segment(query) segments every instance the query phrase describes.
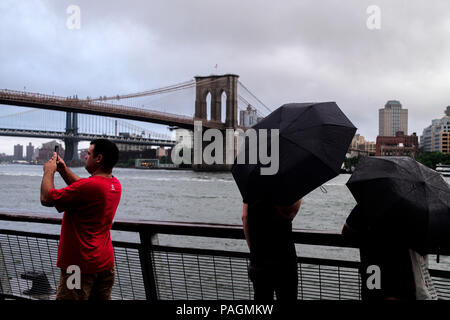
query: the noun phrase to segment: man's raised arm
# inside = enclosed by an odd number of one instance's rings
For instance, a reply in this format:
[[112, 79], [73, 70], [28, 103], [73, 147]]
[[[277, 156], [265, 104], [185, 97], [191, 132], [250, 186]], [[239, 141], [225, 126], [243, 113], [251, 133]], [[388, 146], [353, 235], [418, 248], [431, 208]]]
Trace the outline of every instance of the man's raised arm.
[[80, 179], [80, 177], [73, 173], [66, 165], [63, 159], [60, 158], [62, 157], [58, 157], [57, 164], [57, 170], [60, 174], [63, 179], [66, 183], [68, 185], [70, 185]]
[[53, 203], [49, 197], [49, 192], [53, 187], [54, 189], [54, 176], [56, 169], [57, 166], [56, 161], [56, 153], [54, 153], [53, 157], [47, 162], [44, 164], [43, 168], [44, 172], [42, 181], [41, 186], [40, 200], [42, 205], [50, 207], [53, 206]]

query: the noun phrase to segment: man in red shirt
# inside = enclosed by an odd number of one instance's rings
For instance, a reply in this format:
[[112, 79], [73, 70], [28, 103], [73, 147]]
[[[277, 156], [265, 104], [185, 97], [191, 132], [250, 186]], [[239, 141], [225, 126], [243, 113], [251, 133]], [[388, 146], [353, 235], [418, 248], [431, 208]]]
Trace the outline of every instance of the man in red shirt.
[[[114, 254], [110, 234], [113, 219], [121, 197], [121, 184], [112, 174], [112, 170], [118, 159], [119, 152], [116, 145], [107, 139], [98, 139], [91, 142], [86, 159], [85, 169], [92, 175], [88, 178], [81, 178], [72, 172], [56, 154], [44, 165], [44, 174], [41, 187], [41, 203], [45, 206], [53, 206], [60, 212], [64, 211], [58, 252], [57, 265], [61, 270], [61, 274], [56, 297], [57, 300], [69, 299], [74, 300], [109, 300], [115, 276], [114, 263]], [[54, 188], [54, 175], [57, 170], [68, 186], [58, 190]], [[72, 273], [74, 271], [82, 276], [78, 284]]]

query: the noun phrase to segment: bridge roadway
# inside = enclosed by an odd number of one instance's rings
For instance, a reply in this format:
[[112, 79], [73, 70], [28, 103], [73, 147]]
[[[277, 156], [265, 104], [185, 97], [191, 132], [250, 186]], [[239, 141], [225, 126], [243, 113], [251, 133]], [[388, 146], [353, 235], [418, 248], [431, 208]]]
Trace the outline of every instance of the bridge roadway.
[[[154, 123], [183, 128], [193, 130], [195, 118], [186, 116], [169, 113], [126, 106], [95, 101], [77, 99], [57, 96], [4, 89], [0, 91], [0, 104], [53, 110], [69, 112], [74, 112], [97, 115], [127, 119]], [[225, 130], [225, 124], [221, 122], [201, 119], [198, 120], [202, 120], [202, 126], [205, 128], [213, 128], [221, 130]]]
[[156, 139], [152, 139], [141, 137], [132, 137], [116, 136], [104, 135], [81, 133], [76, 134], [78, 135], [69, 134], [65, 132], [51, 131], [30, 130], [16, 129], [10, 129], [0, 128], [0, 136], [15, 136], [22, 137], [45, 138], [52, 138], [61, 140], [66, 139], [70, 139], [78, 141], [91, 141], [95, 139], [101, 138], [105, 138], [110, 140], [116, 143], [128, 144], [141, 145], [158, 146], [163, 147], [173, 147], [176, 143], [176, 141], [170, 140]]

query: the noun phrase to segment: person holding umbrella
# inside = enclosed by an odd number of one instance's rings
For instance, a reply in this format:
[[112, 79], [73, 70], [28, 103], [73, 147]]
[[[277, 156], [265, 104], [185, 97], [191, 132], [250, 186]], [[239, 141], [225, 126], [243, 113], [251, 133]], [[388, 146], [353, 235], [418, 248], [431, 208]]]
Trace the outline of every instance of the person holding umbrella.
[[[450, 187], [437, 172], [426, 167], [409, 157], [368, 157], [362, 159], [347, 184], [358, 204], [348, 217], [342, 233], [358, 241], [361, 248], [361, 262], [363, 266], [363, 278], [364, 280], [364, 266], [376, 266], [380, 268], [381, 285], [376, 288], [366, 288], [367, 284], [363, 281], [363, 298], [386, 299], [390, 298], [405, 299], [436, 299], [437, 296], [428, 271], [426, 259], [427, 253], [438, 251], [448, 246], [450, 234]], [[354, 238], [355, 233], [361, 235]]]
[[273, 300], [273, 295], [275, 291], [277, 299], [281, 301], [296, 300], [298, 281], [296, 252], [294, 243], [292, 237], [292, 221], [295, 217], [301, 205], [301, 199], [288, 206], [278, 206], [262, 200], [254, 202], [250, 204], [243, 202], [243, 209], [242, 218], [245, 237], [250, 250], [250, 256], [249, 277], [253, 283], [254, 287], [255, 300], [263, 300], [268, 301]]
[[363, 300], [415, 300], [415, 290], [414, 277], [410, 255], [408, 247], [399, 239], [394, 239], [371, 232], [361, 208], [358, 203], [349, 215], [343, 227], [342, 234], [347, 238], [354, 242], [360, 249], [360, 254], [361, 296]]
[[[250, 251], [249, 279], [253, 282], [255, 300], [272, 300], [275, 292], [278, 300], [296, 300], [298, 282], [296, 253], [292, 231], [292, 221], [299, 209], [304, 196], [324, 183], [338, 175], [347, 151], [356, 130], [354, 126], [334, 102], [323, 103], [293, 103], [283, 105], [248, 130], [256, 130], [260, 149], [262, 136], [269, 139], [280, 138], [274, 150], [273, 143], [263, 143], [262, 145], [271, 146], [270, 153], [275, 152], [279, 162], [279, 170], [273, 175], [264, 175], [262, 170], [266, 164], [258, 158], [257, 163], [238, 163], [242, 151], [246, 158], [252, 151], [252, 144], [246, 139], [244, 147], [238, 150], [238, 155], [232, 169], [232, 173], [243, 198], [242, 216], [244, 232]], [[261, 150], [257, 150], [256, 155], [261, 156]]]

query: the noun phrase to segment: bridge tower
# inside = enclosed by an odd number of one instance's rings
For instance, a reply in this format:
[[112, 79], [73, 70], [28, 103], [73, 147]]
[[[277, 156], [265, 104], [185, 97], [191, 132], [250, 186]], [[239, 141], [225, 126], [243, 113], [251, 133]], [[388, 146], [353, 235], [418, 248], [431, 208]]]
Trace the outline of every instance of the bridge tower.
[[66, 112], [66, 135], [74, 136], [74, 138], [64, 138], [65, 146], [65, 154], [64, 158], [65, 162], [79, 159], [78, 154], [78, 140], [75, 138], [78, 134], [78, 114], [74, 112]]
[[228, 128], [236, 128], [238, 125], [237, 119], [238, 115], [238, 92], [237, 94], [238, 75], [232, 74], [224, 74], [226, 75], [195, 76], [196, 84], [195, 119], [207, 121], [207, 96], [209, 92], [211, 95], [211, 121], [215, 121], [224, 122], [221, 118], [222, 112], [221, 98], [224, 91], [226, 95], [226, 113], [225, 126]]
[[[195, 76], [196, 86], [195, 113], [194, 118], [203, 122], [212, 121], [221, 122], [225, 124], [225, 128], [236, 129], [238, 126], [238, 95], [237, 88], [239, 76], [234, 74], [225, 74], [223, 75]], [[218, 164], [208, 165], [204, 163], [200, 164], [192, 164], [193, 170], [204, 171], [227, 171], [231, 169], [231, 165], [226, 164], [226, 145], [224, 140], [223, 149], [223, 156], [224, 154], [223, 164]], [[211, 94], [210, 110], [208, 110], [207, 99], [208, 94]], [[224, 92], [226, 95], [226, 105], [222, 106], [222, 96]], [[222, 107], [226, 108], [225, 119], [222, 119]], [[202, 150], [202, 154], [207, 144], [203, 143]], [[208, 120], [208, 111], [210, 112], [210, 120]], [[225, 137], [225, 132], [222, 132], [224, 139]]]

